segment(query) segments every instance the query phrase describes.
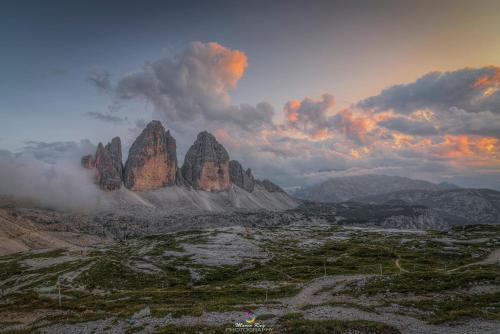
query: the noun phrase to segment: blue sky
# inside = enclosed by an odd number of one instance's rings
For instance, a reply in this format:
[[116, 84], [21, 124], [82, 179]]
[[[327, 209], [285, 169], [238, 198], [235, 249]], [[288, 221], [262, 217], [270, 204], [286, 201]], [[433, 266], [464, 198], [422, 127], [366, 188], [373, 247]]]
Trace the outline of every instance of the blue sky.
[[[2, 1], [0, 5], [0, 42], [2, 53], [0, 88], [0, 149], [20, 151], [27, 141], [55, 142], [88, 139], [93, 142], [106, 141], [119, 134], [127, 147], [136, 134], [135, 121], [163, 117], [162, 121], [179, 137], [181, 155], [197, 133], [205, 127], [220, 133], [220, 141], [235, 151], [234, 155], [244, 160], [253, 146], [255, 153], [247, 164], [264, 161], [256, 170], [264, 176], [276, 177], [281, 184], [292, 187], [321, 168], [404, 174], [402, 156], [423, 152], [402, 152], [401, 146], [372, 148], [357, 142], [350, 144], [334, 136], [328, 117], [396, 84], [411, 83], [431, 71], [458, 71], [464, 68], [482, 68], [500, 63], [500, 44], [498, 40], [500, 3], [493, 1], [253, 1], [249, 2], [223, 1], [105, 1]], [[144, 64], [166, 58], [177, 59], [195, 41], [217, 43], [225, 48], [244, 52], [248, 64], [236, 87], [228, 90], [231, 105], [268, 103], [274, 110], [271, 122], [281, 130], [270, 135], [270, 129], [258, 128], [253, 133], [241, 132], [233, 125], [215, 124], [206, 121], [186, 122], [175, 121], [149, 99], [119, 99], [120, 110], [114, 114], [127, 121], [117, 123], [100, 121], [87, 113], [109, 113], [109, 106], [117, 103], [116, 95], [101, 92], [87, 79], [94, 73], [109, 73], [112, 84], [116, 85], [128, 74], [143, 70]], [[492, 145], [494, 154], [499, 144], [481, 138], [497, 138], [489, 128], [488, 134], [451, 131], [452, 137], [432, 137], [433, 144], [463, 145], [459, 136], [476, 136], [467, 138], [469, 157], [487, 154], [487, 163], [473, 167], [474, 173], [453, 169], [452, 164], [463, 158], [457, 153], [449, 157], [438, 148], [433, 148], [436, 158], [426, 157], [428, 164], [407, 175], [439, 181], [443, 179], [471, 184], [485, 185], [498, 176], [498, 157], [487, 150], [481, 153], [481, 145]], [[323, 93], [335, 96], [335, 106], [326, 109], [321, 121], [325, 126], [312, 125], [306, 106], [317, 106], [313, 103], [301, 103], [303, 133], [297, 133], [297, 124], [286, 124], [284, 108], [289, 101], [320, 101]], [[450, 127], [449, 120], [458, 116], [447, 109], [456, 106], [451, 102], [438, 120], [440, 128]], [[497, 105], [492, 102], [486, 111], [494, 115], [480, 114], [491, 124], [496, 122]], [[285, 152], [308, 149], [299, 169], [294, 155], [287, 157]], [[445, 156], [455, 162], [449, 161], [432, 176], [428, 163], [441, 165]], [[429, 138], [412, 133], [413, 146], [405, 145], [404, 150], [416, 149], [416, 143]], [[278, 147], [278, 142], [288, 146], [271, 157], [268, 147]], [[319, 132], [304, 134], [303, 128], [309, 127], [326, 135], [318, 142]], [[231, 139], [248, 137], [246, 146]], [[410, 134], [399, 131], [393, 137]], [[483, 89], [496, 89], [495, 83]], [[389, 167], [380, 161], [393, 161]], [[354, 110], [354, 115], [367, 112]], [[374, 116], [362, 115], [372, 121]]]

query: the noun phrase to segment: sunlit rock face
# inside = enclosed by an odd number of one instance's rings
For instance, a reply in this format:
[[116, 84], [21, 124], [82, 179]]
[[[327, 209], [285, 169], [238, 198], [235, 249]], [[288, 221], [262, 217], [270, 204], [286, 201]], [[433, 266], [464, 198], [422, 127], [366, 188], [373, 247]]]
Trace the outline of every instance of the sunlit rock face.
[[205, 131], [198, 134], [197, 139], [187, 152], [181, 171], [184, 180], [194, 188], [209, 191], [217, 191], [226, 189], [230, 187], [229, 170], [229, 155], [225, 149], [216, 139], [212, 134]]
[[255, 184], [255, 180], [252, 173], [251, 169], [248, 169], [245, 171], [239, 162], [235, 160], [231, 160], [229, 163], [229, 170], [230, 178], [230, 182], [249, 192], [253, 191]]
[[134, 142], [130, 149], [123, 176], [125, 186], [131, 190], [138, 191], [151, 190], [175, 184], [177, 171], [176, 144], [175, 140], [159, 121], [151, 121], [140, 135]]
[[[97, 182], [101, 189], [108, 191], [116, 190], [120, 188], [122, 183], [122, 175], [123, 169], [122, 160], [121, 141], [119, 137], [114, 137], [112, 141], [105, 146], [101, 143], [99, 143], [97, 149], [93, 163], [94, 163], [98, 173], [97, 176]], [[88, 166], [92, 166], [92, 159], [87, 159], [86, 162]], [[84, 161], [82, 157], [82, 164]]]

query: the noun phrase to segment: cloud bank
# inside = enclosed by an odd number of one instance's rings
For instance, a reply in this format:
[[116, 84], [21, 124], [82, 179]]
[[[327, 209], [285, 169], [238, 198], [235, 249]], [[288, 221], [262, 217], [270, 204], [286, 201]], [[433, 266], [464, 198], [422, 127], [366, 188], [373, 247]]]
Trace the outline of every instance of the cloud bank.
[[107, 76], [94, 77], [93, 81], [101, 91], [112, 91], [115, 97], [122, 100], [140, 99], [151, 103], [155, 108], [168, 122], [188, 122], [192, 121], [215, 122], [232, 124], [247, 130], [255, 130], [267, 126], [272, 125], [273, 109], [268, 103], [263, 102], [253, 106], [248, 104], [232, 105], [229, 93], [235, 89], [247, 66], [247, 57], [243, 52], [224, 47], [217, 43], [207, 43], [195, 42], [188, 45], [182, 54], [175, 57], [167, 56], [148, 63], [140, 70], [127, 74], [118, 80], [116, 86], [112, 88]]
[[[166, 56], [147, 63], [140, 69], [119, 77], [114, 85], [106, 73], [94, 74], [91, 80], [101, 92], [106, 92], [116, 102], [143, 101], [154, 106], [154, 115], [162, 120], [178, 139], [180, 159], [198, 131], [209, 129], [227, 147], [232, 157], [241, 160], [244, 165], [252, 168], [259, 177], [271, 178], [282, 185], [291, 187], [319, 181], [325, 177], [355, 173], [382, 173], [427, 179], [432, 181], [481, 180], [481, 187], [488, 180], [500, 180], [500, 68], [493, 66], [460, 69], [456, 71], [427, 73], [413, 82], [389, 87], [346, 108], [337, 108], [333, 92], [328, 92], [316, 97], [292, 97], [281, 109], [282, 117], [277, 117], [273, 107], [268, 103], [234, 105], [229, 94], [236, 88], [248, 65], [247, 56], [241, 51], [228, 48], [216, 43], [190, 43], [178, 56]], [[494, 181], [491, 186], [500, 188], [500, 181]], [[131, 134], [138, 131], [136, 127], [128, 129]], [[102, 115], [88, 115], [105, 120]], [[138, 127], [145, 121], [140, 118]]]
[[80, 166], [80, 156], [95, 151], [95, 146], [88, 141], [77, 142], [55, 142], [51, 143], [37, 142], [30, 142], [22, 152], [14, 153], [7, 151], [0, 151], [0, 195], [7, 195], [30, 199], [41, 205], [53, 208], [78, 210], [98, 207], [104, 195], [93, 182], [93, 176], [91, 171], [85, 170]]

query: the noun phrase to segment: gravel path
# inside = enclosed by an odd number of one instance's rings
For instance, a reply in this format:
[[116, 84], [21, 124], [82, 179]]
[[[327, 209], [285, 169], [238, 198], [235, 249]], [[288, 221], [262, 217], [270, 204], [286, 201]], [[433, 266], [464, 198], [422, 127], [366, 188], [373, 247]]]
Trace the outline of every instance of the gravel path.
[[492, 252], [483, 260], [465, 265], [449, 270], [448, 271], [448, 272], [452, 272], [465, 268], [472, 266], [479, 265], [491, 265], [495, 264], [500, 263], [500, 247]]
[[[315, 279], [307, 283], [299, 293], [295, 296], [288, 298], [280, 299], [283, 305], [299, 308], [308, 305], [318, 305], [326, 302], [332, 298], [332, 292], [340, 291], [346, 284], [355, 281], [366, 279], [370, 275], [343, 275], [339, 276], [327, 276]], [[332, 288], [325, 291], [320, 291], [327, 288]]]

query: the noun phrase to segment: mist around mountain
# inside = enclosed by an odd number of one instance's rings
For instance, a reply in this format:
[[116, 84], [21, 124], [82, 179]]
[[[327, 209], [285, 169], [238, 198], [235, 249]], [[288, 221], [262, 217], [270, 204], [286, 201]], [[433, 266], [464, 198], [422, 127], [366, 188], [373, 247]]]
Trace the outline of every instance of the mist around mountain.
[[412, 190], [434, 191], [454, 189], [458, 189], [458, 186], [448, 183], [443, 183], [437, 184], [426, 181], [397, 176], [393, 176], [370, 174], [364, 175], [340, 177], [331, 178], [316, 185], [302, 187], [293, 192], [293, 195], [298, 198], [314, 201], [331, 203], [342, 202], [365, 196], [376, 195], [401, 191]]

